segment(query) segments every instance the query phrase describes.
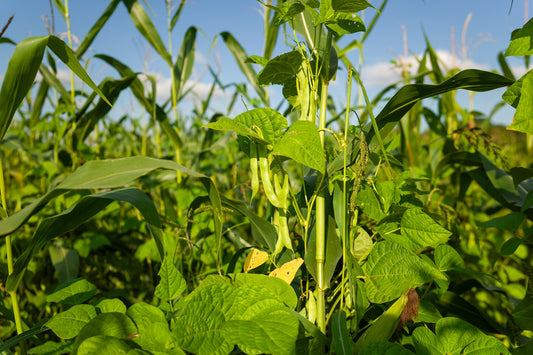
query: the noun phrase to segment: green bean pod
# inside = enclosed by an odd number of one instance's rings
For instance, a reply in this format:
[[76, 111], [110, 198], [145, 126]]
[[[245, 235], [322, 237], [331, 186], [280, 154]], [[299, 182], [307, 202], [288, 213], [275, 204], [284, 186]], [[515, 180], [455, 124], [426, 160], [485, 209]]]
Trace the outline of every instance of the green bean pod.
[[270, 170], [265, 148], [262, 144], [258, 144], [257, 147], [259, 163], [260, 172], [264, 190], [267, 197], [271, 204], [276, 207], [280, 207], [280, 202], [276, 193], [275, 192], [270, 179]]
[[259, 181], [258, 160], [257, 145], [255, 142], [251, 142], [250, 147], [250, 157], [251, 181], [252, 195], [251, 199], [253, 199], [256, 195], [259, 189]]

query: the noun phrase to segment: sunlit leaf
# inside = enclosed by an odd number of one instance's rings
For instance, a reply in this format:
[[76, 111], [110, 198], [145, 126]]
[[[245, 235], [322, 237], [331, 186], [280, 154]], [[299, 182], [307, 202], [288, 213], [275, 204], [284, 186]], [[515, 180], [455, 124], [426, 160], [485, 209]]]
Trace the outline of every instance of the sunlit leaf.
[[276, 143], [273, 148], [272, 154], [281, 155], [292, 159], [300, 163], [308, 166], [322, 173], [325, 173], [325, 158], [321, 144], [319, 134], [315, 124], [310, 121], [294, 121]]
[[292, 51], [280, 55], [270, 60], [259, 74], [257, 78], [258, 85], [283, 84], [288, 80], [292, 78], [295, 78], [300, 68], [303, 58], [299, 51]]
[[387, 240], [375, 244], [368, 257], [366, 262], [363, 267], [368, 277], [365, 283], [368, 298], [371, 302], [378, 303], [386, 302], [394, 299], [405, 293], [408, 289], [417, 287], [433, 279], [441, 279], [446, 280], [446, 276], [440, 271], [424, 261], [414, 253], [395, 243]]
[[172, 261], [173, 258], [170, 256], [166, 256], [163, 260], [160, 270], [158, 274], [161, 279], [155, 291], [155, 295], [164, 301], [170, 301], [178, 297], [185, 290], [187, 286], [183, 277]]
[[97, 315], [95, 307], [91, 305], [84, 304], [80, 304], [72, 307], [67, 310], [57, 314], [44, 324], [51, 329], [56, 335], [62, 339], [69, 339], [74, 338], [87, 323]]
[[511, 41], [508, 47], [505, 52], [504, 56], [520, 56], [529, 55], [533, 54], [533, 19], [530, 19], [523, 27], [512, 32], [511, 37]]
[[61, 285], [52, 293], [47, 296], [47, 302], [54, 302], [61, 303], [67, 305], [75, 305], [84, 302], [93, 296], [97, 292], [96, 287], [84, 278], [79, 278]]

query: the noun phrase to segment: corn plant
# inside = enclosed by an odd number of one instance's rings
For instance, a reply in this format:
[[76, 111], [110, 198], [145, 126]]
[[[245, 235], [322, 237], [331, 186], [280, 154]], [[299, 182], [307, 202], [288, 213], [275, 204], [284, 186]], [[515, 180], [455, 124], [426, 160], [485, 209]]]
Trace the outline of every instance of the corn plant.
[[[158, 104], [155, 78], [144, 81], [120, 59], [97, 53], [94, 57], [112, 66], [120, 76], [95, 84], [82, 68], [83, 56], [121, 1], [111, 1], [76, 50], [53, 35], [26, 39], [17, 45], [4, 37], [2, 44], [16, 45], [0, 90], [0, 173], [2, 257], [2, 301], [0, 305], [0, 351], [41, 354], [191, 353], [298, 354], [302, 353], [377, 354], [396, 351], [403, 353], [528, 353], [531, 349], [531, 223], [531, 169], [524, 167], [471, 118], [479, 114], [457, 105], [455, 90], [479, 92], [508, 86], [502, 100], [517, 109], [512, 128], [529, 134], [530, 72], [516, 80], [504, 56], [530, 56], [531, 23], [513, 33], [507, 51], [499, 57], [502, 74], [477, 70], [444, 72], [428, 37], [414, 77], [409, 76], [370, 99], [360, 77], [365, 65], [354, 65], [353, 48], [363, 59], [365, 42], [388, 1], [375, 8], [363, 0], [260, 1], [264, 11], [264, 52], [251, 56], [230, 32], [220, 34], [254, 92], [247, 92], [245, 83], [222, 83], [214, 73], [211, 95], [216, 88], [236, 90], [230, 105], [206, 118], [212, 95], [197, 103], [191, 116], [182, 115], [178, 108], [193, 68], [197, 27], [186, 30], [177, 58], [173, 53], [172, 33], [186, 3], [166, 1], [168, 45], [164, 44], [143, 5], [139, 1], [122, 0], [136, 28], [169, 66], [172, 84], [169, 102]], [[107, 118], [111, 105], [128, 88], [143, 111], [142, 117]], [[54, 55], [64, 62], [92, 91], [69, 90], [57, 79]], [[347, 102], [338, 104], [329, 93], [328, 84], [343, 71], [347, 77]], [[281, 28], [292, 45], [284, 54], [273, 56]], [[268, 92], [269, 85], [282, 85], [284, 101], [274, 107]], [[70, 28], [69, 2], [56, 0], [54, 4]], [[228, 118], [241, 94], [247, 99], [241, 113]], [[427, 98], [439, 100], [436, 112], [424, 105]], [[368, 25], [359, 17], [361, 10], [373, 15]], [[31, 91], [38, 70], [44, 79]], [[374, 116], [374, 107], [383, 100], [385, 106]], [[343, 48], [338, 45], [346, 38], [356, 38]], [[430, 130], [420, 129], [424, 119]], [[399, 87], [389, 99], [385, 95]]]

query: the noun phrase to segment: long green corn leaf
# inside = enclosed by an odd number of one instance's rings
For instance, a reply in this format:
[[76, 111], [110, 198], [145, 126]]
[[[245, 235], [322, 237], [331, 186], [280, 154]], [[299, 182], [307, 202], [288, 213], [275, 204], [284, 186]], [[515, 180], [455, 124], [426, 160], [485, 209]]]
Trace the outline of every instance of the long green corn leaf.
[[[102, 100], [99, 100], [96, 104], [94, 108], [85, 115], [80, 118], [76, 127], [75, 134], [76, 138], [73, 144], [75, 149], [76, 144], [86, 139], [97, 123], [101, 119], [110, 111], [111, 107]], [[134, 75], [116, 80], [108, 78], [105, 79], [100, 86], [102, 91], [112, 103], [116, 102], [121, 92], [131, 85], [132, 81], [136, 79], [137, 75]]]
[[105, 24], [114, 12], [117, 6], [121, 0], [111, 0], [111, 1], [106, 8], [104, 12], [89, 31], [79, 46], [76, 52], [77, 58], [81, 58], [88, 49], [94, 40]]
[[233, 55], [241, 71], [246, 77], [250, 83], [254, 88], [261, 99], [266, 106], [268, 106], [268, 99], [265, 91], [262, 87], [257, 84], [257, 74], [250, 63], [245, 62], [248, 57], [245, 51], [236, 39], [228, 32], [222, 32], [221, 35], [226, 45], [230, 51]]
[[87, 74], [72, 51], [63, 41], [56, 37], [49, 35], [50, 36], [33, 37], [25, 39], [18, 44], [9, 62], [7, 71], [4, 78], [0, 92], [0, 140], [4, 136], [12, 120], [15, 113], [25, 96], [32, 86], [38, 70], [42, 61], [46, 46], [63, 61], [73, 72], [96, 92], [111, 106], [100, 90]]
[[[388, 102], [376, 118], [377, 124], [380, 131], [388, 131], [410, 110], [412, 106], [422, 99], [434, 96], [454, 90], [463, 89], [479, 92], [492, 90], [497, 88], [511, 85], [514, 81], [503, 76], [490, 72], [473, 69], [469, 69], [460, 72], [451, 78], [437, 85], [417, 84], [407, 85], [401, 88]], [[374, 127], [370, 127], [368, 134], [366, 135], [367, 141], [372, 148], [375, 144], [372, 142], [375, 137]]]
[[344, 311], [341, 310], [334, 313], [332, 317], [332, 327], [333, 337], [335, 348], [336, 353], [340, 355], [343, 354], [347, 355], [352, 353], [352, 342], [349, 335], [346, 322], [346, 315]]
[[192, 72], [194, 62], [195, 54], [197, 28], [192, 26], [187, 30], [184, 36], [181, 46], [179, 54], [174, 67], [174, 74], [178, 83], [177, 93], [177, 97], [180, 97], [185, 84], [189, 78]]
[[6, 288], [14, 292], [20, 282], [27, 267], [33, 256], [45, 246], [47, 242], [76, 228], [102, 210], [114, 200], [128, 202], [137, 208], [143, 216], [149, 227], [149, 229], [156, 242], [161, 259], [163, 259], [166, 252], [158, 213], [151, 199], [143, 192], [135, 187], [117, 190], [82, 197], [75, 205], [62, 213], [45, 219], [40, 223], [28, 247], [15, 262], [13, 273], [9, 275], [6, 284]]
[[55, 197], [72, 190], [103, 189], [107, 189], [123, 187], [138, 178], [157, 169], [176, 170], [195, 178], [199, 178], [207, 190], [215, 211], [215, 227], [219, 222], [221, 227], [221, 207], [220, 198], [212, 180], [208, 177], [172, 161], [138, 156], [132, 157], [88, 162], [69, 176], [61, 183], [47, 193], [8, 218], [0, 221], [0, 236], [5, 236], [16, 230], [29, 218]]
[[170, 67], [172, 64], [172, 58], [154, 26], [148, 15], [141, 4], [136, 0], [123, 0], [123, 2], [126, 6], [130, 15], [132, 21], [135, 26], [142, 35], [167, 63]]

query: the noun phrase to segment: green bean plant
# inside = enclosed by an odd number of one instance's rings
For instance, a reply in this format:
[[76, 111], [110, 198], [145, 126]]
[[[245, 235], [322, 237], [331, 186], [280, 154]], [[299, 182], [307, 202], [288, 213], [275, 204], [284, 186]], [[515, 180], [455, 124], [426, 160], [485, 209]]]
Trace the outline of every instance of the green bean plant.
[[[168, 43], [164, 44], [145, 8], [149, 5], [133, 0], [111, 0], [76, 50], [55, 36], [31, 37], [17, 44], [2, 36], [0, 45], [16, 45], [0, 88], [0, 235], [5, 241], [1, 248], [0, 353], [45, 354], [242, 354], [381, 354], [390, 352], [431, 354], [468, 353], [526, 354], [532, 352], [531, 291], [532, 172], [523, 133], [514, 133], [512, 145], [495, 137], [503, 129], [490, 125], [490, 118], [457, 103], [455, 90], [479, 92], [508, 87], [501, 100], [517, 110], [511, 129], [530, 134], [531, 73], [515, 79], [505, 56], [522, 56], [527, 64], [532, 34], [530, 21], [512, 34], [509, 48], [499, 56], [500, 71], [444, 70], [429, 38], [414, 73], [370, 98], [362, 81], [364, 45], [386, 8], [387, 0], [373, 6], [365, 0], [300, 0], [258, 1], [264, 12], [264, 51], [251, 56], [230, 32], [221, 32], [211, 44], [222, 39], [248, 82], [223, 83], [215, 72], [208, 97], [196, 101], [190, 114], [179, 110], [194, 64], [197, 26], [186, 30], [177, 57], [173, 53], [173, 32], [187, 2], [165, 1]], [[88, 48], [122, 1], [135, 27], [169, 66], [172, 83], [169, 101], [158, 103], [156, 79], [146, 74], [147, 81], [120, 59], [101, 53], [86, 59]], [[128, 89], [143, 112], [110, 120], [110, 106]], [[87, 59], [102, 61], [116, 70], [117, 76], [95, 84], [82, 67]], [[68, 89], [57, 79], [56, 57], [66, 64], [92, 91]], [[342, 75], [346, 81], [346, 102], [339, 103], [329, 92], [329, 82]], [[215, 90], [232, 90], [229, 106], [217, 109], [211, 101]], [[52, 1], [70, 29], [69, 2], [56, 0]], [[284, 101], [273, 106], [269, 85], [281, 85]], [[274, 56], [281, 33], [289, 50]], [[492, 114], [504, 105], [495, 102]], [[33, 83], [38, 71], [44, 79]], [[371, 16], [366, 25], [361, 12]], [[426, 105], [428, 97], [438, 105]]]

